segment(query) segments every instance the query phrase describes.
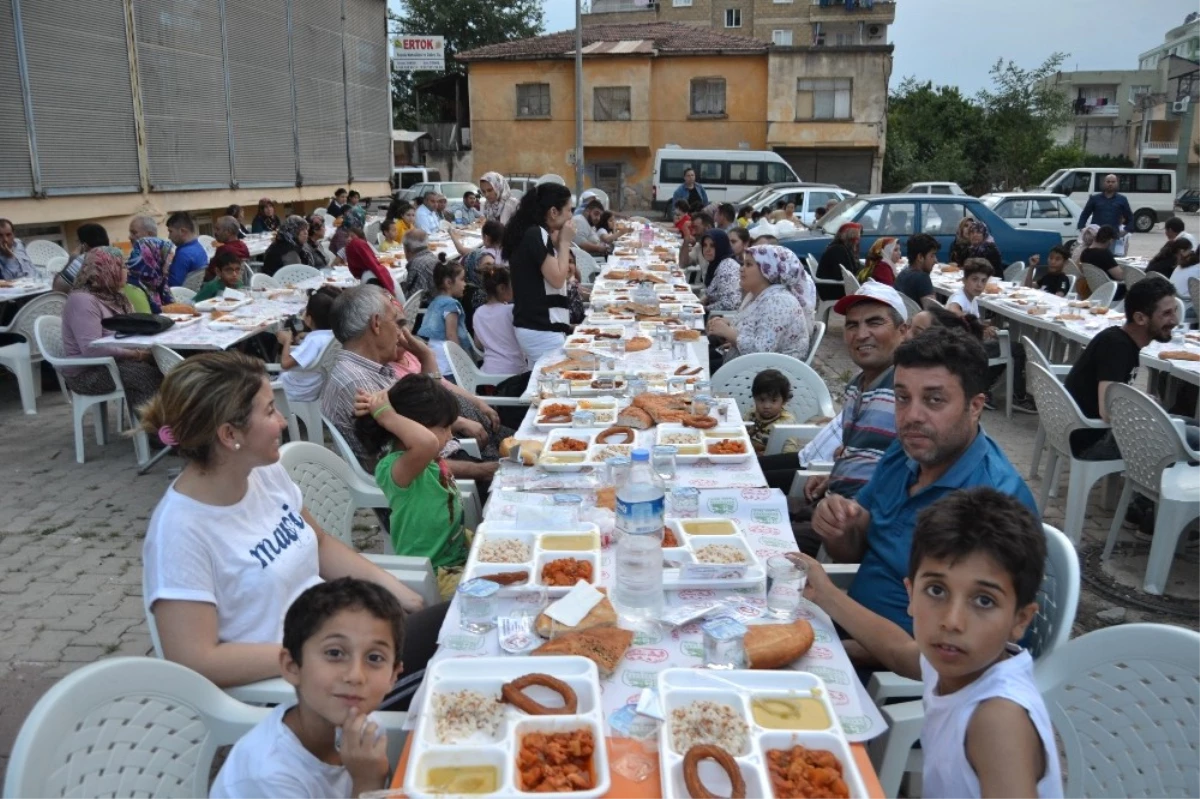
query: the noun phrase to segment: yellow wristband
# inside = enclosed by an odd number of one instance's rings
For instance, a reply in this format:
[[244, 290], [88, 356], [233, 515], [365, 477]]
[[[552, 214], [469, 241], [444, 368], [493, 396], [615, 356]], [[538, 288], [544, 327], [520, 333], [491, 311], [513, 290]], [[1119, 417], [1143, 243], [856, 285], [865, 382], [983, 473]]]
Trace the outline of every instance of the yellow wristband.
[[376, 419], [385, 412], [393, 410], [392, 406], [389, 404], [382, 406], [371, 413], [372, 418]]

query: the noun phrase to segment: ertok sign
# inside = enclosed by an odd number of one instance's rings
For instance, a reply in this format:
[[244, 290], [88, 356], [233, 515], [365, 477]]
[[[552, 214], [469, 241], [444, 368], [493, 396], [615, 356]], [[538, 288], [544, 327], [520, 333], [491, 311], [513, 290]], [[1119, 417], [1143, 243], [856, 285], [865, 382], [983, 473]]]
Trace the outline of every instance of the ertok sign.
[[398, 71], [443, 71], [445, 67], [445, 44], [443, 36], [402, 35], [394, 41], [393, 68]]

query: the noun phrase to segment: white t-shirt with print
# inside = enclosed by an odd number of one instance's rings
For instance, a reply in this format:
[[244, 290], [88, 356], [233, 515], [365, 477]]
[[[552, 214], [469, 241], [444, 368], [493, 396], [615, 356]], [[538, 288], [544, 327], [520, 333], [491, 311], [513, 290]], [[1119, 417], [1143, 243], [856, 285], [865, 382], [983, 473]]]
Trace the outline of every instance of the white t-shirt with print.
[[957, 305], [962, 309], [964, 314], [970, 314], [980, 318], [980, 312], [977, 298], [973, 299], [969, 299], [963, 290], [960, 289], [951, 295], [947, 301], [947, 307], [952, 303]]
[[302, 517], [303, 498], [300, 490], [280, 463], [251, 470], [247, 494], [237, 504], [219, 507], [198, 502], [169, 487], [153, 513], [143, 547], [143, 595], [148, 612], [159, 599], [199, 602], [215, 605], [218, 616], [218, 638], [220, 642], [281, 643], [284, 614], [296, 597], [306, 589], [320, 582], [317, 538], [312, 527]]
[[297, 363], [299, 367], [282, 372], [280, 379], [288, 400], [299, 402], [319, 401], [325, 375], [313, 368], [320, 359], [333, 339], [332, 330], [316, 330], [308, 333], [297, 347], [291, 350], [291, 356]]
[[307, 750], [283, 720], [284, 715], [293, 705], [280, 705], [235, 744], [210, 789], [211, 799], [250, 799], [258, 797], [309, 797], [316, 799], [327, 797], [350, 797], [352, 790], [352, 778], [344, 766], [324, 763]]

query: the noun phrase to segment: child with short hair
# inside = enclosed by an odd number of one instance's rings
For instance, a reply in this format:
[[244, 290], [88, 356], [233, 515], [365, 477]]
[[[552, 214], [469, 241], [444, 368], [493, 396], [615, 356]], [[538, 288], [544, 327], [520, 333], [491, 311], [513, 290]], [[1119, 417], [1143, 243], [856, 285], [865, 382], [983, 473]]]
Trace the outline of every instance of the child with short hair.
[[403, 249], [402, 236], [399, 232], [398, 220], [394, 218], [384, 219], [381, 228], [381, 236], [377, 249], [384, 253], [401, 250]]
[[687, 235], [686, 231], [690, 230], [691, 217], [690, 214], [690, 206], [686, 200], [679, 200], [674, 203], [673, 210], [673, 220], [675, 228], [683, 235]]
[[359, 390], [355, 403], [356, 433], [368, 457], [380, 457], [374, 469], [375, 479], [388, 501], [390, 512], [390, 535], [395, 554], [429, 558], [435, 570], [442, 599], [452, 598], [468, 554], [462, 502], [454, 477], [440, 453], [452, 435], [451, 428], [460, 413], [454, 394], [426, 374], [410, 374], [397, 381], [390, 389], [372, 394]]
[[384, 588], [367, 581], [346, 577], [312, 586], [298, 596], [286, 613], [280, 657], [281, 677], [296, 688], [297, 702], [278, 706], [233, 746], [208, 794], [215, 799], [238, 799], [254, 797], [350, 797], [385, 787], [389, 770], [386, 734], [369, 716], [382, 702], [402, 670], [401, 654], [404, 636], [403, 611], [397, 599]]
[[752, 206], [747, 205], [740, 208], [736, 218], [737, 226], [741, 228], [747, 228], [750, 224], [754, 210]]
[[307, 332], [303, 334], [298, 347], [292, 350], [295, 334], [292, 330], [284, 327], [275, 334], [281, 349], [280, 364], [283, 370], [280, 380], [289, 402], [311, 402], [319, 400], [324, 380], [324, 374], [314, 368], [333, 341], [332, 324], [334, 302], [341, 293], [341, 289], [334, 286], [324, 286], [310, 293], [302, 319]]
[[[1070, 256], [1069, 251], [1061, 245], [1057, 245], [1049, 250], [1047, 272], [1036, 280], [1036, 286], [1041, 290], [1064, 298], [1070, 289], [1071, 281], [1069, 276], [1063, 272], [1066, 263]], [[1030, 258], [1029, 266], [1031, 275], [1040, 260], [1039, 256], [1035, 255]]]
[[946, 308], [960, 316], [971, 314], [981, 318], [978, 302], [978, 297], [984, 293], [987, 283], [993, 272], [990, 262], [983, 258], [968, 258], [962, 266], [962, 288], [952, 294], [947, 301]]
[[931, 797], [1063, 796], [1061, 773], [1051, 720], [1034, 680], [1032, 655], [1018, 645], [1038, 609], [1036, 598], [1042, 580], [1047, 549], [1044, 532], [1034, 515], [1018, 499], [982, 486], [949, 494], [920, 512], [914, 532], [906, 584], [914, 626], [911, 639], [898, 625], [865, 609], [834, 586], [819, 563], [806, 555], [790, 555], [808, 565], [808, 581], [804, 595], [825, 610], [852, 638], [891, 671], [924, 682], [925, 715], [920, 739], [924, 753], [923, 796]]
[[243, 288], [242, 278], [243, 270], [243, 261], [235, 254], [227, 251], [216, 254], [210, 266], [214, 270], [216, 277], [202, 285], [193, 298], [192, 302], [196, 303], [219, 296], [228, 288], [239, 290]]
[[438, 293], [426, 308], [418, 334], [427, 341], [436, 356], [439, 368], [446, 379], [453, 380], [451, 364], [442, 345], [449, 340], [458, 344], [474, 358], [474, 348], [465, 326], [465, 311], [460, 300], [466, 288], [465, 270], [461, 263], [455, 262], [439, 262], [433, 271], [433, 285]]
[[[483, 276], [483, 286], [487, 296], [487, 302], [476, 310], [474, 317], [475, 337], [484, 354], [482, 371], [488, 374], [511, 375], [521, 374], [528, 370], [523, 352], [516, 337], [513, 321], [512, 290], [510, 274], [508, 269], [497, 267], [485, 268], [482, 264], [480, 268]], [[480, 261], [492, 258], [489, 254], [485, 254]]]
[[[791, 383], [788, 377], [778, 370], [768, 369], [757, 374], [752, 384], [752, 391], [755, 407], [748, 415], [747, 420], [752, 423], [750, 434], [751, 440], [756, 453], [760, 454], [764, 453], [772, 431], [777, 423], [794, 423], [794, 416], [784, 407], [792, 397]], [[797, 438], [788, 438], [781, 451], [785, 453], [798, 452], [801, 447]]]

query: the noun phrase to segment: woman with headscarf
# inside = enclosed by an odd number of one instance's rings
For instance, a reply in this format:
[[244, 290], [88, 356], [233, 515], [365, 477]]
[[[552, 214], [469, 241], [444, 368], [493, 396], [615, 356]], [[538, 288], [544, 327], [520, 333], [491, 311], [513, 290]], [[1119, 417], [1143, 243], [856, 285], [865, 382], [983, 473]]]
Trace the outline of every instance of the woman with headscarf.
[[144, 290], [152, 312], [159, 313], [163, 305], [169, 304], [173, 301], [167, 279], [168, 271], [174, 256], [174, 243], [158, 237], [156, 222], [149, 216], [135, 216], [130, 224], [131, 251], [127, 263], [129, 284]]
[[721, 316], [711, 319], [708, 326], [708, 334], [726, 342], [724, 361], [749, 353], [770, 352], [788, 355], [803, 361], [807, 357], [813, 326], [813, 303], [815, 299], [812, 282], [796, 255], [786, 248], [778, 245], [761, 245], [746, 249], [741, 275], [741, 288], [745, 296], [734, 325]]
[[[840, 226], [833, 240], [820, 257], [816, 276], [822, 280], [841, 281], [843, 277], [841, 269], [845, 268], [852, 274], [858, 273], [859, 267], [858, 254], [863, 226], [850, 222]], [[839, 285], [827, 284], [818, 286], [817, 291], [821, 300], [839, 300], [845, 293], [844, 286]]]
[[[88, 251], [62, 311], [62, 335], [64, 352], [67, 357], [114, 357], [130, 407], [136, 410], [149, 401], [163, 380], [149, 349], [120, 346], [93, 346], [92, 342], [109, 334], [102, 326], [102, 320], [116, 315], [134, 312], [132, 306], [124, 291], [126, 283], [126, 268], [124, 254], [116, 247], [99, 247]], [[91, 395], [106, 394], [116, 389], [109, 367], [103, 366], [64, 367], [62, 371], [68, 388], [81, 394]]]
[[517, 209], [519, 203], [512, 195], [507, 180], [497, 172], [487, 172], [480, 178], [480, 188], [485, 200], [484, 209], [484, 214], [487, 219], [496, 221], [506, 226]]
[[865, 266], [857, 272], [857, 277], [860, 283], [864, 283], [871, 279], [890, 286], [894, 286], [895, 278], [895, 266], [899, 259], [898, 239], [891, 237], [881, 237], [873, 244], [868, 253]]
[[274, 240], [264, 254], [262, 273], [272, 276], [283, 266], [297, 264], [312, 265], [311, 258], [305, 246], [308, 240], [309, 223], [303, 216], [291, 215], [282, 222], [278, 229]]
[[[974, 221], [972, 217], [964, 216], [959, 222], [956, 228], [955, 238], [951, 244], [951, 253], [956, 247], [969, 245], [968, 231], [971, 224]], [[957, 265], [961, 266], [961, 263]]]
[[740, 273], [742, 267], [736, 258], [728, 233], [718, 228], [714, 228], [706, 232], [701, 239], [702, 254], [708, 263], [705, 279], [706, 291], [705, 304], [709, 310], [734, 311], [738, 309], [741, 303]]
[[345, 248], [345, 259], [352, 276], [361, 279], [365, 275], [370, 275], [369, 282], [378, 282], [392, 297], [396, 296], [396, 287], [390, 272], [379, 263], [374, 250], [366, 240], [364, 229], [358, 216], [353, 215], [351, 211], [347, 211], [343, 218], [342, 228], [347, 232], [348, 236]]
[[961, 266], [965, 263], [968, 258], [983, 258], [989, 261], [992, 267], [994, 275], [1002, 275], [1004, 270], [1001, 254], [990, 235], [986, 224], [979, 220], [971, 219], [966, 230], [966, 240], [962, 242], [957, 241], [951, 248], [950, 261]]
[[236, 220], [238, 228], [238, 238], [242, 238], [251, 231], [246, 225], [244, 218], [244, 211], [241, 205], [235, 204], [230, 204], [226, 210], [226, 215], [232, 217]]
[[270, 198], [265, 197], [260, 199], [258, 206], [258, 211], [252, 222], [251, 229], [252, 233], [272, 232], [277, 231], [281, 223], [279, 217], [276, 215], [274, 203]]
[[308, 257], [307, 263], [318, 269], [323, 269], [329, 266], [328, 260], [320, 247], [325, 235], [325, 218], [323, 212], [317, 211], [308, 220], [308, 235], [303, 248]]
[[1072, 260], [1077, 264], [1079, 263], [1083, 252], [1092, 246], [1095, 240], [1096, 234], [1100, 231], [1100, 226], [1096, 224], [1090, 224], [1080, 230], [1080, 236], [1072, 251]]

